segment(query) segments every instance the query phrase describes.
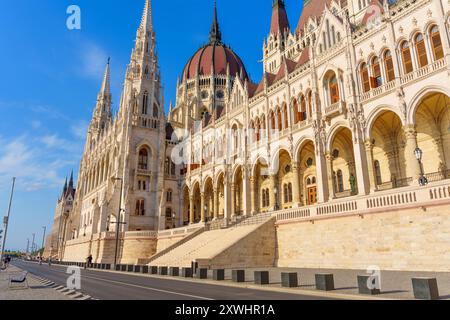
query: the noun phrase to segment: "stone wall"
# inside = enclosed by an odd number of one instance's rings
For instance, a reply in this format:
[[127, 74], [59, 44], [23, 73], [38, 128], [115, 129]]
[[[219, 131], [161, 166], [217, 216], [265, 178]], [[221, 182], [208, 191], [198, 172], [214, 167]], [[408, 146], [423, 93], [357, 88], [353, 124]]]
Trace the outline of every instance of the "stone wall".
[[433, 271], [450, 272], [450, 205], [444, 205], [425, 208], [406, 209], [399, 211], [392, 211], [385, 213], [358, 215], [346, 217], [320, 220], [316, 220], [314, 224], [310, 222], [285, 223], [277, 225], [278, 251], [277, 266], [282, 267], [347, 269], [364, 269], [374, 265], [386, 270]]
[[274, 267], [276, 248], [276, 237], [274, 223], [274, 219], [273, 219], [263, 224], [257, 229], [241, 239], [237, 239], [235, 243], [218, 255], [208, 261], [199, 261], [200, 266], [206, 263], [209, 267], [214, 268], [269, 267]]
[[153, 256], [156, 252], [157, 240], [156, 238], [135, 238], [125, 238], [123, 241], [123, 246], [122, 255], [119, 263], [126, 264], [137, 264], [139, 259], [148, 259]]

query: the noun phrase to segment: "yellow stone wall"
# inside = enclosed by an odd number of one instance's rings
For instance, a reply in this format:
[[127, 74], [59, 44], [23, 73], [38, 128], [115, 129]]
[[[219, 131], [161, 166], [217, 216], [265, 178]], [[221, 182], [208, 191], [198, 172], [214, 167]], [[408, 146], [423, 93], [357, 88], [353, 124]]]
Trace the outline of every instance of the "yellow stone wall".
[[277, 229], [278, 245], [278, 267], [287, 267], [347, 269], [366, 269], [370, 266], [378, 266], [384, 270], [439, 271], [450, 272], [450, 205], [429, 207], [424, 211], [420, 208], [377, 214], [367, 214], [362, 218], [358, 216], [321, 220], [317, 221], [313, 224], [309, 222], [280, 224]]

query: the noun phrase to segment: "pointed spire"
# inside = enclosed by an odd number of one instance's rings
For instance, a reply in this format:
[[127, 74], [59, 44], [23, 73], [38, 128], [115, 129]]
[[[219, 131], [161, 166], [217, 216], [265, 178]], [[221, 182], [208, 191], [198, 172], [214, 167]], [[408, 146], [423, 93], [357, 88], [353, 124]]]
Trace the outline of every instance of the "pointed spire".
[[209, 37], [210, 43], [220, 43], [222, 39], [217, 16], [217, 1], [215, 0], [214, 3], [214, 13], [213, 22], [211, 28], [210, 35]]
[[101, 88], [100, 93], [103, 97], [107, 97], [109, 96], [111, 92], [110, 87], [110, 58], [108, 58], [108, 60], [105, 71]]
[[146, 0], [145, 4], [142, 18], [140, 28], [145, 30], [148, 31], [152, 31], [153, 29], [152, 9], [151, 4], [151, 0]]
[[74, 185], [74, 184], [73, 169], [71, 172], [69, 184], [69, 188], [72, 189], [73, 189]]
[[62, 196], [65, 196], [66, 192], [67, 192], [68, 186], [67, 176], [66, 175], [65, 183], [63, 188], [63, 192]]
[[284, 36], [285, 32], [289, 32], [290, 31], [290, 27], [288, 18], [285, 7], [285, 1], [283, 0], [273, 0], [272, 13], [271, 28], [270, 33], [276, 35], [280, 34]]

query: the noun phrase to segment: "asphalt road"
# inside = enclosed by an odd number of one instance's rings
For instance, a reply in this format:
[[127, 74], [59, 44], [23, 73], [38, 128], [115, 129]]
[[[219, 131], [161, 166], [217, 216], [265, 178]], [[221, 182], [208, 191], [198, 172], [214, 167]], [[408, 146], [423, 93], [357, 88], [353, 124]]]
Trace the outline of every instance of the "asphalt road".
[[[169, 278], [165, 279], [132, 275], [134, 274], [106, 272], [82, 269], [81, 274], [81, 292], [99, 300], [266, 300], [315, 300], [322, 299], [315, 296], [301, 295], [270, 291], [266, 290], [258, 290], [193, 282], [181, 281]], [[13, 264], [18, 267], [36, 275], [54, 282], [59, 285], [66, 286], [66, 282], [69, 275], [66, 273], [67, 267], [54, 265], [50, 267], [46, 264], [40, 265], [17, 260]]]

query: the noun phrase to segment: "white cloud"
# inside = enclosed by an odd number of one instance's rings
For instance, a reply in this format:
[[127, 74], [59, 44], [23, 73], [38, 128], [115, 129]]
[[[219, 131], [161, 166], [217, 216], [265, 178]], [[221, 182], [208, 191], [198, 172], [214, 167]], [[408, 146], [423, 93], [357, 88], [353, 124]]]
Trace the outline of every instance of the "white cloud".
[[85, 140], [87, 131], [89, 125], [87, 121], [81, 120], [71, 126], [71, 131], [74, 137], [81, 140]]
[[99, 46], [93, 43], [87, 43], [81, 48], [82, 52], [81, 59], [82, 57], [82, 67], [81, 71], [85, 76], [92, 77], [98, 79], [103, 75], [108, 56]]

